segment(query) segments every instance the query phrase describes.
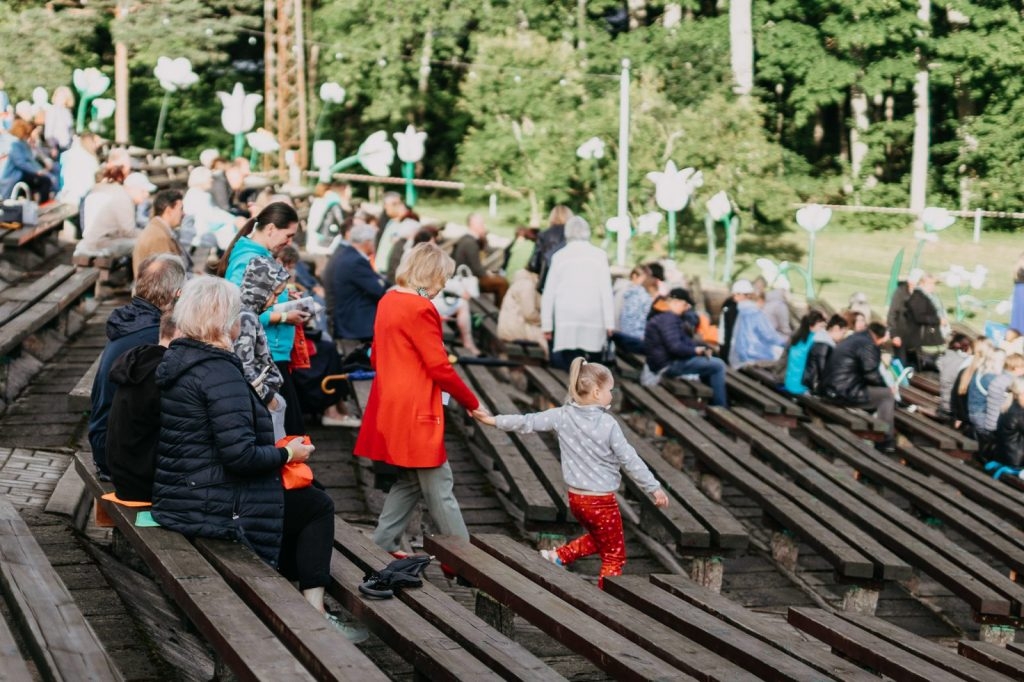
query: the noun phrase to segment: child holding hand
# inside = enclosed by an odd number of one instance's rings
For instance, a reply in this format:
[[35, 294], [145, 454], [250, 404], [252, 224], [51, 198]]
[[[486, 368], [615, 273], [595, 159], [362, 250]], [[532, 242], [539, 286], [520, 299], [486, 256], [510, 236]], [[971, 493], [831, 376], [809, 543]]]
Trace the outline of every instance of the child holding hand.
[[540, 550], [544, 558], [559, 565], [567, 565], [582, 557], [598, 552], [602, 563], [598, 585], [603, 588], [603, 577], [621, 575], [626, 559], [624, 536], [620, 511], [615, 496], [621, 481], [620, 467], [661, 507], [668, 506], [668, 497], [635, 450], [626, 440], [619, 424], [607, 411], [611, 403], [614, 379], [607, 367], [577, 357], [570, 367], [568, 399], [565, 405], [538, 413], [490, 416], [478, 409], [473, 415], [481, 422], [503, 430], [521, 433], [557, 431], [563, 476], [569, 488], [568, 497], [570, 511], [587, 533], [555, 550]]

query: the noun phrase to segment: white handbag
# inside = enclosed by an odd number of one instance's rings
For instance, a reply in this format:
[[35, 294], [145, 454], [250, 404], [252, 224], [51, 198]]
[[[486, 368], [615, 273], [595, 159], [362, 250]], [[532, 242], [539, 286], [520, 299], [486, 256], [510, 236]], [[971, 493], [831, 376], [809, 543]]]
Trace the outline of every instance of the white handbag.
[[470, 298], [478, 298], [480, 294], [479, 279], [475, 276], [467, 265], [461, 265], [456, 268], [454, 276], [448, 281], [444, 288], [445, 292], [460, 296], [467, 292]]

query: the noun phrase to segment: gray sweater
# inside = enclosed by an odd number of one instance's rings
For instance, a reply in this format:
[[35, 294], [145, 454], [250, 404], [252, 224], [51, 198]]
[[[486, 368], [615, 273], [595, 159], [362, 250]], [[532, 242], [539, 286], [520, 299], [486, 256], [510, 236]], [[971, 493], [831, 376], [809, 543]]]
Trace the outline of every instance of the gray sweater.
[[617, 491], [621, 482], [620, 467], [648, 494], [661, 487], [632, 446], [627, 442], [619, 424], [603, 407], [596, 405], [582, 406], [571, 402], [566, 405], [541, 412], [522, 415], [496, 415], [496, 425], [500, 430], [522, 433], [557, 431], [563, 476], [567, 486], [591, 492], [608, 493]]

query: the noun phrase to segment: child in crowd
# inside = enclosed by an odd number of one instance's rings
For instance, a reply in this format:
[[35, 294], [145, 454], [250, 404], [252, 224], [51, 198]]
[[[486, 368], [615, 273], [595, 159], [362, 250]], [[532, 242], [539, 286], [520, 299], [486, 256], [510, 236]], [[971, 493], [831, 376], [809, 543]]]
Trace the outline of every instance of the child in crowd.
[[527, 433], [542, 431], [556, 431], [558, 435], [563, 475], [569, 487], [568, 498], [570, 511], [587, 533], [555, 550], [541, 550], [542, 557], [558, 565], [567, 565], [582, 557], [598, 553], [602, 561], [598, 586], [603, 588], [604, 577], [621, 575], [626, 558], [621, 516], [615, 496], [621, 481], [620, 467], [661, 507], [668, 506], [668, 497], [635, 450], [626, 440], [618, 423], [607, 411], [612, 401], [613, 377], [607, 367], [576, 357], [570, 367], [568, 399], [565, 405], [538, 413], [490, 416], [480, 411], [474, 415], [483, 423], [508, 431]]
[[1011, 387], [1013, 399], [1008, 409], [999, 416], [996, 432], [996, 445], [993, 457], [1002, 464], [1017, 469], [1024, 467], [1024, 379], [1018, 377], [1013, 380]]
[[285, 400], [279, 393], [284, 380], [271, 355], [267, 338], [259, 318], [260, 314], [273, 305], [286, 286], [290, 276], [287, 270], [274, 259], [258, 255], [250, 261], [245, 270], [240, 288], [242, 307], [239, 323], [240, 331], [234, 343], [234, 351], [242, 362], [243, 376], [251, 384], [270, 412], [274, 425], [274, 440], [279, 440], [285, 436], [284, 422]]

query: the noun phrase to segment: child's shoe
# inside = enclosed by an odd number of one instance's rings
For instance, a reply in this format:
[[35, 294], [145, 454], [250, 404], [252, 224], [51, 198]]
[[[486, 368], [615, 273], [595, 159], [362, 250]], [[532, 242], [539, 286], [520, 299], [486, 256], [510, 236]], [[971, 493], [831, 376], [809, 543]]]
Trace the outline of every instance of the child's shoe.
[[358, 625], [350, 625], [343, 622], [336, 616], [329, 613], [325, 613], [325, 617], [329, 624], [333, 627], [352, 643], [357, 644], [365, 641], [369, 638], [369, 634], [368, 630]]
[[550, 549], [541, 549], [540, 552], [541, 557], [545, 560], [559, 566], [563, 566], [563, 563], [558, 554], [556, 550]]

